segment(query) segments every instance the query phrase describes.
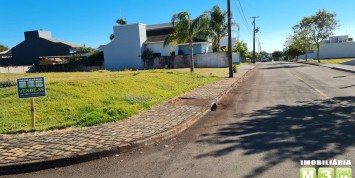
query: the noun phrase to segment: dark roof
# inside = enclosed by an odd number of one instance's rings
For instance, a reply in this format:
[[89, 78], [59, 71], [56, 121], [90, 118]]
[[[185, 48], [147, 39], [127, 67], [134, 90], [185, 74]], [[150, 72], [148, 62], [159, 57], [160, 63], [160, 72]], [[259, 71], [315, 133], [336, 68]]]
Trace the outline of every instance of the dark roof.
[[[147, 30], [147, 40], [145, 41], [146, 43], [159, 42], [165, 41], [168, 35], [172, 34], [174, 32], [174, 28], [172, 27], [166, 27], [168, 28], [153, 29]], [[200, 38], [194, 38], [193, 42], [208, 42], [208, 40], [198, 39]]]
[[9, 55], [11, 55], [12, 54], [11, 49], [6, 51], [0, 52], [0, 55], [4, 56]]
[[42, 38], [52, 42], [56, 43], [60, 43], [70, 46], [74, 48], [78, 48], [82, 46], [83, 45], [72, 44], [74, 43], [67, 42], [52, 38]]
[[159, 35], [155, 36], [147, 36], [147, 40], [144, 42], [158, 42], [165, 41], [165, 40], [168, 35]]

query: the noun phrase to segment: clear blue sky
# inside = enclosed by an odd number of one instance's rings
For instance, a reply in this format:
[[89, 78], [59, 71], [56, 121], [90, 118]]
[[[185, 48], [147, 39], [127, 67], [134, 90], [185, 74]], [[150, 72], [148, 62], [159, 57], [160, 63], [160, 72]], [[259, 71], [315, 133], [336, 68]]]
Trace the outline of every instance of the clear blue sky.
[[[109, 41], [108, 37], [112, 32], [112, 26], [115, 25], [115, 20], [122, 17], [127, 19], [128, 23], [134, 23], [139, 22], [147, 24], [154, 24], [170, 22], [171, 16], [175, 13], [186, 10], [190, 12], [193, 18], [216, 5], [220, 5], [225, 10], [227, 0], [129, 0], [31, 0], [0, 0], [2, 19], [0, 25], [0, 44], [12, 47], [24, 40], [23, 32], [33, 30], [41, 29], [51, 31], [54, 38], [78, 44], [84, 44], [95, 48], [102, 44], [107, 44]], [[268, 1], [264, 0], [240, 0], [241, 4], [250, 27], [252, 27], [250, 16], [261, 16], [257, 20], [257, 24], [260, 28], [261, 32], [258, 36], [263, 50], [270, 52], [277, 50], [282, 50], [286, 37], [292, 33], [292, 27], [300, 21], [304, 16], [313, 15], [317, 10], [322, 9], [336, 13], [340, 26], [336, 32], [336, 35], [343, 35], [347, 33], [352, 37], [355, 37], [355, 25], [354, 14], [355, 0], [272, 0]], [[252, 46], [252, 36], [245, 26], [246, 26], [237, 10], [236, 4], [237, 0], [231, 0], [234, 17], [234, 21], [241, 25], [240, 39], [247, 42], [250, 50]]]

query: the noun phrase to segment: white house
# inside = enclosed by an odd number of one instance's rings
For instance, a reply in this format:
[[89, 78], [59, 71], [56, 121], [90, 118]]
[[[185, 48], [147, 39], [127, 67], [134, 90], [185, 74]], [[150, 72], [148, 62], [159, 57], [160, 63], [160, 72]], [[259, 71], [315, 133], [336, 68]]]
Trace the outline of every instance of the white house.
[[[337, 36], [331, 37], [327, 40], [322, 41], [320, 48], [320, 58], [326, 59], [327, 58], [340, 58], [355, 57], [355, 43], [351, 37], [350, 39], [348, 35], [344, 35], [342, 36]], [[315, 49], [316, 50], [312, 50], [307, 54], [307, 58], [317, 58], [317, 50]], [[306, 54], [298, 57], [302, 59], [306, 58]]]
[[142, 65], [141, 55], [143, 51], [143, 43], [147, 40], [146, 29], [146, 25], [139, 23], [137, 24], [133, 24], [118, 26], [113, 26], [114, 32], [114, 39], [103, 48], [104, 56], [104, 65], [106, 69], [111, 70], [119, 70], [127, 68], [140, 69]]
[[[103, 47], [104, 57], [105, 58], [104, 63], [106, 69], [111, 70], [134, 69], [143, 69], [143, 62], [141, 58], [141, 55], [145, 49], [151, 49], [155, 56], [168, 56], [172, 55], [172, 53], [176, 55], [181, 54], [189, 54], [188, 44], [180, 44], [176, 45], [172, 50], [170, 45], [165, 47], [163, 46], [165, 38], [174, 31], [173, 25], [169, 23], [153, 25], [147, 25], [140, 23], [135, 24], [130, 24], [126, 25], [114, 26], [114, 39], [108, 44]], [[194, 54], [208, 53], [209, 49], [210, 42], [205, 40], [199, 39], [194, 39]]]

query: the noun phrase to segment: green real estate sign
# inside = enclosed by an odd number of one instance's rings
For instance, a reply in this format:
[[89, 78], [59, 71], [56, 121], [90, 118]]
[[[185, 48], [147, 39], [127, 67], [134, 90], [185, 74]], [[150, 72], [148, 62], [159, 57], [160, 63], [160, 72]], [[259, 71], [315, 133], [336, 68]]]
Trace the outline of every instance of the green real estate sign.
[[38, 77], [36, 78], [21, 78], [17, 79], [17, 85], [18, 97], [21, 98], [26, 98], [41, 97], [46, 96], [46, 91], [44, 77]]

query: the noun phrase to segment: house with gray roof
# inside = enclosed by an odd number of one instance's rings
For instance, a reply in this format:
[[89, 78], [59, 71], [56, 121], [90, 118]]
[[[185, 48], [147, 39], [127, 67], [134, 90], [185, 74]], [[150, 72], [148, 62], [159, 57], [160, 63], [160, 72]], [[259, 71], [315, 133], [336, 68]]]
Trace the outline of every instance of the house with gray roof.
[[39, 30], [34, 31], [30, 31], [24, 32], [25, 40], [11, 49], [11, 53], [12, 57], [11, 59], [7, 60], [8, 65], [18, 66], [33, 65], [38, 65], [40, 61], [40, 56], [64, 56], [69, 55], [76, 52], [76, 50], [82, 45], [79, 45], [59, 40], [52, 38], [51, 32], [47, 31]]

